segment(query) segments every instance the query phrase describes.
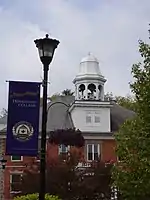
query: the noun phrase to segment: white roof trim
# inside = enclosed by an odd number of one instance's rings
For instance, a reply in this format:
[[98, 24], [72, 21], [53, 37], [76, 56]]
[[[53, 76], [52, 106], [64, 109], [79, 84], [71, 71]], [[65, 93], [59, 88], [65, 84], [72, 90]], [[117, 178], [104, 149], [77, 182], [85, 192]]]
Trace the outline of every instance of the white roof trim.
[[87, 140], [112, 140], [116, 139], [112, 136], [92, 136], [88, 135], [90, 136], [84, 136], [84, 139]]

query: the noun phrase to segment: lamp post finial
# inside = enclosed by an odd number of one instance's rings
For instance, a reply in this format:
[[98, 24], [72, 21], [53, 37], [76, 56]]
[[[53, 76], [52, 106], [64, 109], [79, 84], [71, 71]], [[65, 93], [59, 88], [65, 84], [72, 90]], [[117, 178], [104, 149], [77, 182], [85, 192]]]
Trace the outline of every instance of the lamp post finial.
[[46, 38], [50, 37], [48, 36], [50, 35], [46, 34]]

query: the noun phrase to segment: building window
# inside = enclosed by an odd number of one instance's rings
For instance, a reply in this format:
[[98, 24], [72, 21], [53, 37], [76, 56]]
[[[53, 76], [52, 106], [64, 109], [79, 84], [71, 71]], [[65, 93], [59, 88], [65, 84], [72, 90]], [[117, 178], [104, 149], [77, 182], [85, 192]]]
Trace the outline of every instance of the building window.
[[14, 155], [12, 156], [11, 157], [11, 161], [15, 162], [20, 161], [24, 160], [23, 159], [23, 157], [21, 156]]
[[87, 144], [87, 160], [90, 161], [98, 160], [98, 159], [100, 155], [100, 145], [98, 144]]
[[88, 145], [87, 146], [87, 152], [88, 156], [87, 160], [93, 160], [93, 152], [92, 145], [90, 144]]
[[95, 116], [95, 123], [100, 123], [100, 116]]
[[63, 144], [62, 143], [59, 147], [59, 154], [63, 160], [66, 160], [68, 153], [68, 152], [70, 148], [70, 146], [66, 146]]
[[92, 120], [91, 116], [87, 115], [86, 118], [86, 123], [91, 123], [92, 121]]
[[68, 152], [69, 150], [69, 146], [67, 146], [63, 144], [62, 143], [59, 147], [59, 154], [69, 153]]
[[21, 180], [22, 174], [18, 173], [19, 174], [11, 174], [10, 177], [10, 192], [12, 192], [19, 193], [21, 189]]

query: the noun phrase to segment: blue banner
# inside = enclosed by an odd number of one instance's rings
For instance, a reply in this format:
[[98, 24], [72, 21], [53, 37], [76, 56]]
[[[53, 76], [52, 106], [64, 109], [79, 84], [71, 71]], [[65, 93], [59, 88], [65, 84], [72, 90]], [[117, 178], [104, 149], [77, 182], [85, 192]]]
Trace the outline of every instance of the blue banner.
[[41, 83], [30, 82], [10, 81], [9, 84], [8, 110], [7, 127], [6, 151], [6, 155], [32, 156], [37, 156], [38, 154], [38, 144], [39, 124], [39, 120], [40, 98], [40, 87]]

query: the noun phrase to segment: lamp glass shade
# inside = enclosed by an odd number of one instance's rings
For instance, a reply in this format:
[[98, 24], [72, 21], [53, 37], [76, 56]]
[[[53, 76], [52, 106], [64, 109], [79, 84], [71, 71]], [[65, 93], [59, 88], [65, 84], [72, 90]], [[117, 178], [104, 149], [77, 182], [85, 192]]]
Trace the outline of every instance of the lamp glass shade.
[[54, 51], [53, 47], [48, 44], [44, 44], [41, 48], [39, 47], [38, 49], [40, 58], [43, 57], [47, 57], [51, 58], [53, 55], [53, 51]]

